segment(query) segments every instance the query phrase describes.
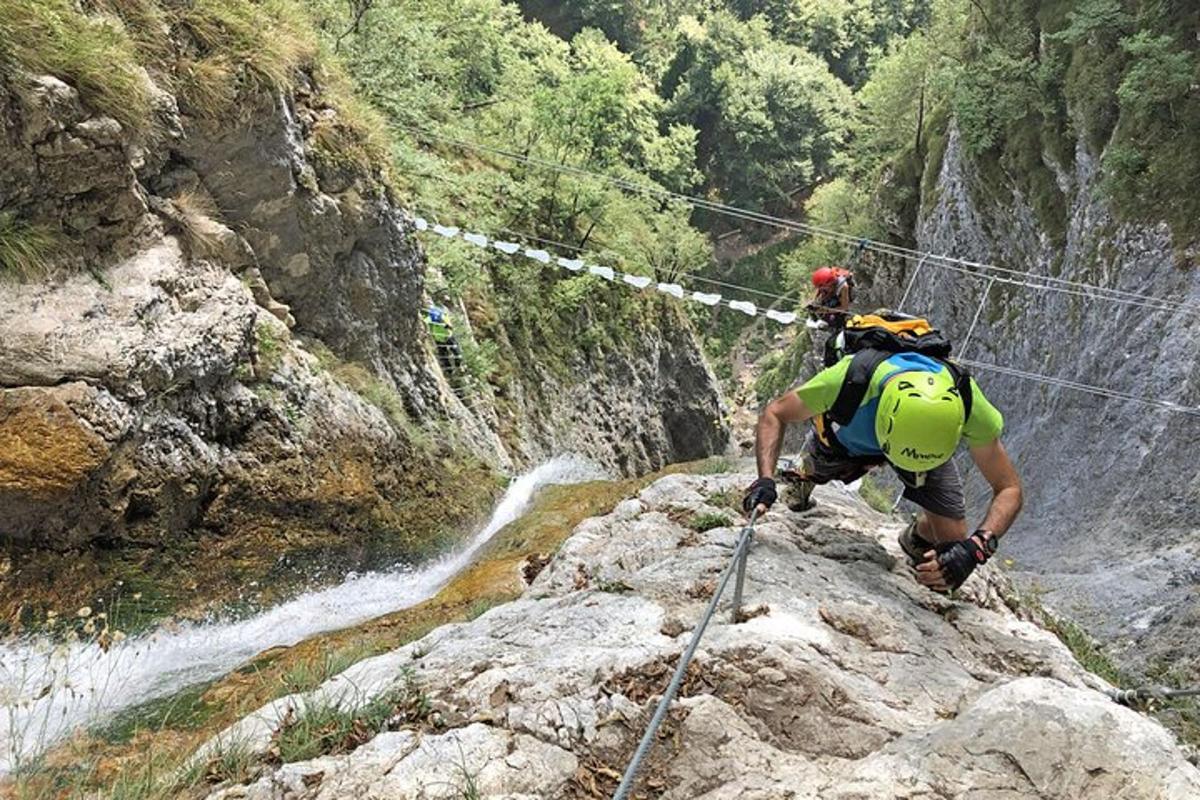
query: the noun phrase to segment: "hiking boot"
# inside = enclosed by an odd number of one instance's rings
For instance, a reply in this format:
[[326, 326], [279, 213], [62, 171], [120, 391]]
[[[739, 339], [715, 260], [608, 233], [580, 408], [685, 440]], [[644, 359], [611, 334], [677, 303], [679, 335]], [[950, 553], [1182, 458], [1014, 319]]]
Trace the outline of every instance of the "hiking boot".
[[916, 566], [925, 560], [924, 554], [935, 547], [917, 533], [917, 518], [913, 518], [912, 522], [898, 535], [898, 543], [909, 559], [912, 566]]
[[801, 512], [809, 510], [815, 506], [816, 502], [810, 498], [815, 485], [802, 477], [805, 473], [805, 458], [802, 454], [794, 458], [785, 458], [777, 462], [777, 472], [783, 484], [781, 498], [792, 512]]
[[794, 512], [801, 512], [809, 510], [816, 506], [816, 502], [810, 497], [815, 485], [810, 481], [797, 478], [785, 480], [783, 488], [782, 498], [790, 510]]

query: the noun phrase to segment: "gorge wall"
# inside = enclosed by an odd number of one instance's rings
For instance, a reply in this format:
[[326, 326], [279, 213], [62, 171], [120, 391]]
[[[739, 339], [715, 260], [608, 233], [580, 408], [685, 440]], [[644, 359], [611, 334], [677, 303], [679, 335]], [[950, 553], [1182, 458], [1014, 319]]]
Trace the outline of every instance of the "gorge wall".
[[[215, 582], [233, 587], [298, 551], [314, 556], [349, 549], [351, 567], [381, 556], [419, 557], [448, 545], [461, 527], [484, 513], [499, 487], [498, 477], [560, 450], [580, 452], [625, 475], [724, 448], [718, 389], [682, 316], [665, 311], [655, 321], [653, 334], [575, 363], [552, 378], [534, 368], [517, 374], [515, 397], [501, 407], [491, 392], [468, 404], [458, 397], [439, 368], [421, 318], [425, 306], [424, 257], [410, 220], [325, 71], [314, 64], [296, 69], [284, 87], [248, 82], [224, 115], [209, 114], [161, 63], [136, 72], [149, 116], [138, 126], [96, 105], [94, 88], [7, 64], [0, 72], [0, 206], [9, 246], [47, 231], [54, 251], [28, 275], [0, 275], [0, 531], [8, 553], [5, 594], [15, 607], [32, 581], [47, 577], [26, 558], [41, 549], [134, 549], [176, 560], [233, 555], [239, 566]], [[169, 43], [179, 64], [198, 46], [179, 30]]]
[[[1046, 590], [1048, 601], [1121, 649], [1126, 664], [1156, 672], [1192, 669], [1200, 642], [1193, 633], [1200, 610], [1196, 593], [1200, 487], [1194, 467], [1200, 426], [1198, 418], [978, 369], [977, 379], [1006, 415], [1006, 442], [1020, 469], [1027, 494], [1026, 508], [1004, 549], [1019, 571]], [[920, 250], [1194, 305], [1200, 297], [1194, 250], [1180, 245], [1167, 225], [1118, 222], [1100, 186], [1099, 159], [1081, 139], [1067, 164], [1042, 150], [1042, 167], [1051, 172], [1062, 211], [1063, 228], [1039, 215], [1025, 188], [966, 153], [956, 127], [951, 123], [941, 160], [926, 164], [935, 180], [923, 200], [914, 237]], [[1192, 407], [1200, 405], [1200, 332], [1192, 310], [1160, 311], [1093, 298], [995, 283], [992, 287], [964, 357]], [[906, 311], [929, 314], [961, 344], [970, 328], [988, 281], [926, 264], [916, 278]], [[916, 263], [880, 259], [869, 295], [873, 303], [896, 304]], [[979, 512], [989, 496], [986, 484], [973, 472], [969, 491]]]

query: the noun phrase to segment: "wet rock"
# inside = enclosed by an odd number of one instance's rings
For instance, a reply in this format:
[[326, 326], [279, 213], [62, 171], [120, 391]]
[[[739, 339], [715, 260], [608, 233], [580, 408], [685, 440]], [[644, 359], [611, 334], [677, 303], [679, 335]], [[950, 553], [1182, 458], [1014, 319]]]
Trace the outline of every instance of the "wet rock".
[[[883, 518], [843, 490], [820, 487], [818, 509], [803, 515], [771, 510], [759, 525], [747, 572], [746, 601], [769, 606], [769, 614], [732, 624], [725, 605], [706, 635], [642, 776], [642, 790], [663, 798], [910, 798], [978, 792], [1072, 800], [1086, 796], [1184, 800], [1200, 793], [1200, 776], [1171, 735], [1155, 722], [1107, 699], [1102, 680], [1086, 672], [1055, 637], [991, 599], [1007, 591], [1007, 579], [989, 566], [976, 572], [970, 595], [931, 606], [906, 568], [830, 559], [821, 545], [861, 540], [898, 557], [895, 537], [903, 522]], [[440, 728], [384, 733], [353, 754], [283, 766], [247, 787], [225, 787], [213, 797], [271, 797], [272, 786], [299, 786], [297, 776], [322, 773], [321, 788], [300, 797], [369, 796], [441, 797], [456, 776], [473, 775], [483, 796], [575, 797], [611, 794], [682, 647], [680, 619], [696, 620], [707, 598], [690, 598], [683, 586], [723, 568], [731, 555], [728, 531], [710, 530], [693, 547], [676, 547], [684, 527], [668, 511], [747, 484], [751, 475], [664, 477], [614, 513], [582, 522], [522, 598], [467, 623], [444, 627], [396, 651], [363, 661], [312, 692], [279, 699], [221, 733], [215, 742], [240, 742], [255, 751], [269, 747], [274, 729], [307, 707], [334, 704], [349, 710], [411, 681], [439, 711]], [[632, 588], [618, 593], [574, 580], [580, 569]]]

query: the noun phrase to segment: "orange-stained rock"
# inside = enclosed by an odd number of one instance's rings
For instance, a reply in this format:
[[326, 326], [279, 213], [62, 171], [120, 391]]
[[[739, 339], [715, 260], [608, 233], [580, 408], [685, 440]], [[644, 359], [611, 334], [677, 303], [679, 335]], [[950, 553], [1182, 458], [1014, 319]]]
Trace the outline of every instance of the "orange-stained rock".
[[77, 414], [72, 405], [92, 402], [95, 390], [83, 383], [72, 383], [59, 387], [10, 389], [0, 391], [0, 508], [14, 501], [48, 501], [68, 495], [94, 472], [111, 453], [111, 445]]

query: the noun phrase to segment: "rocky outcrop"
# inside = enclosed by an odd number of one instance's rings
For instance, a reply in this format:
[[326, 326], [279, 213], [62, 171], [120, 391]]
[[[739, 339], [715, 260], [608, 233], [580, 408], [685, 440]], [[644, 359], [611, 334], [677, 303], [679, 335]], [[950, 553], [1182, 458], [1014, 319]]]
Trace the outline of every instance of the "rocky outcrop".
[[73, 546], [101, 538], [162, 545], [193, 536], [198, 528], [232, 534], [250, 527], [279, 525], [316, 530], [336, 524], [365, 532], [396, 525], [393, 490], [406, 484], [403, 471], [419, 458], [383, 410], [343, 385], [293, 338], [285, 325], [255, 302], [249, 289], [223, 266], [186, 258], [172, 237], [105, 272], [106, 287], [81, 274], [54, 285], [11, 285], [0, 301], [0, 325], [7, 333], [0, 351], [0, 376], [21, 386], [0, 391], [0, 441], [5, 443], [0, 478], [6, 536], [21, 542]]
[[716, 380], [686, 322], [676, 312], [676, 308], [660, 306], [658, 322], [639, 334], [634, 344], [614, 345], [598, 352], [575, 352], [564, 376], [532, 357], [520, 366], [527, 376], [519, 382], [508, 401], [520, 461], [539, 462], [563, 451], [583, 454], [619, 475], [642, 475], [672, 463], [696, 460], [725, 450], [729, 435]]
[[[985, 281], [926, 264], [915, 283], [907, 309], [927, 313], [961, 342], [969, 329], [984, 291], [989, 294], [966, 357], [1191, 407], [1200, 406], [1200, 326], [1195, 325], [1195, 304], [1200, 298], [1200, 279], [1183, 264], [1195, 254], [1181, 251], [1165, 225], [1117, 224], [1101, 188], [1098, 161], [1081, 140], [1069, 165], [1043, 154], [1044, 166], [1054, 173], [1068, 225], [1059, 236], [1037, 215], [1025, 194], [1005, 182], [998, 190], [983, 168], [966, 154], [952, 126], [936, 187], [922, 212], [916, 237], [920, 249], [1046, 276], [1194, 304], [1190, 310], [1160, 311], [1075, 294], [1034, 290]], [[1193, 467], [1200, 428], [1195, 417], [979, 370], [978, 380], [1007, 416], [1006, 442], [1022, 473], [1028, 498], [1008, 552], [1031, 580], [1047, 588], [1047, 600], [1119, 647], [1127, 665], [1196, 673], [1199, 572], [1193, 567], [1200, 549], [1200, 482]], [[915, 265], [884, 262], [872, 289], [874, 302], [895, 303]], [[987, 497], [986, 488], [975, 474], [971, 493], [978, 511]]]
[[325, 105], [315, 87], [306, 79], [291, 96], [260, 95], [248, 98], [242, 109], [243, 124], [229, 125], [223, 120], [189, 119], [170, 165], [153, 183], [164, 191], [201, 193], [245, 239], [273, 296], [288, 305], [297, 322], [297, 332], [319, 339], [342, 359], [362, 363], [396, 384], [416, 415], [432, 413], [442, 404], [434, 378], [424, 369], [427, 359], [421, 322], [424, 262], [409, 221], [389, 196], [383, 182], [321, 155], [313, 142], [314, 130], [337, 112]]
[[[298, 74], [292, 92], [244, 91], [235, 114], [212, 118], [191, 111], [145, 76], [155, 121], [138, 132], [88, 110], [76, 90], [54, 77], [6, 74], [0, 90], [0, 212], [64, 231], [66, 250], [52, 279], [4, 285], [0, 310], [0, 537], [17, 546], [62, 549], [93, 543], [163, 545], [201, 537], [252, 535], [269, 551], [274, 535], [315, 545], [324, 530], [362, 550], [397, 536], [404, 546], [388, 550], [390, 560], [446, 545], [447, 530], [481, 513], [498, 485], [489, 471], [512, 469], [568, 449], [599, 456], [617, 472], [633, 474], [723, 448], [719, 396], [683, 319], [664, 314], [659, 329], [601, 363], [580, 363], [552, 378], [536, 369], [517, 375], [515, 391], [522, 399], [507, 410], [516, 429], [502, 441], [490, 394], [463, 402], [442, 375], [422, 323], [425, 263], [409, 221], [364, 153], [338, 151], [349, 130], [312, 75]], [[436, 513], [428, 499], [452, 495]]]
[[[245, 113], [222, 125], [183, 116], [169, 94], [154, 89], [157, 123], [148, 135], [87, 111], [75, 90], [55, 78], [17, 75], [8, 79], [0, 190], [4, 211], [63, 230], [69, 238], [66, 262], [53, 281], [10, 283], [0, 295], [0, 496], [7, 542], [60, 549], [100, 541], [163, 545], [207, 534], [259, 536], [282, 527], [285, 537], [333, 529], [359, 540], [400, 535], [412, 546], [421, 535], [402, 514], [409, 490], [434, 477], [420, 466], [445, 456], [423, 453], [403, 428], [407, 416], [466, 414], [433, 370], [416, 314], [394, 312], [420, 306], [423, 265], [412, 239], [378, 179], [359, 170], [327, 193], [307, 159], [306, 131], [292, 117], [297, 98], [264, 94], [248, 96]], [[277, 298], [294, 287], [279, 279], [304, 251], [345, 254], [318, 259], [289, 307]], [[463, 451], [496, 458], [498, 439], [475, 428], [456, 443]], [[353, 360], [370, 366], [348, 382], [338, 370]], [[482, 512], [490, 496], [486, 484], [466, 517]], [[299, 336], [310, 336], [321, 359], [303, 346]], [[252, 236], [251, 218], [272, 232]]]
[[[1083, 670], [1059, 641], [1012, 610], [1007, 581], [990, 567], [978, 571], [959, 600], [946, 599], [916, 585], [893, 542], [899, 527], [839, 488], [819, 488], [817, 510], [801, 515], [772, 510], [759, 524], [746, 579], [747, 620], [733, 625], [725, 608], [710, 628], [641, 778], [639, 795], [669, 798], [898, 798], [979, 796], [1060, 798], [1111, 797], [1182, 800], [1200, 793], [1200, 773], [1160, 725], [1107, 699], [1102, 681]], [[240, 745], [278, 764], [279, 742], [309, 714], [360, 708], [403, 694], [380, 734], [345, 753], [273, 766], [248, 785], [219, 787], [211, 800], [366, 797], [609, 797], [739, 534], [734, 523], [697, 533], [690, 520], [724, 514], [750, 475], [666, 476], [602, 516], [583, 522], [519, 599], [467, 623], [445, 626], [399, 650], [360, 662], [314, 691], [277, 700], [223, 732], [197, 756]]]
[[[60, 227], [68, 246], [66, 256], [77, 263], [94, 262], [99, 253], [110, 259], [132, 253], [155, 233], [155, 219], [149, 212], [146, 193], [137, 178], [136, 169], [153, 168], [147, 148], [133, 144], [133, 135], [113, 118], [92, 113], [82, 104], [79, 91], [53, 76], [10, 75], [7, 71], [0, 79], [0, 210]], [[158, 92], [153, 96], [164, 123], [163, 136], [172, 129], [173, 99]]]

